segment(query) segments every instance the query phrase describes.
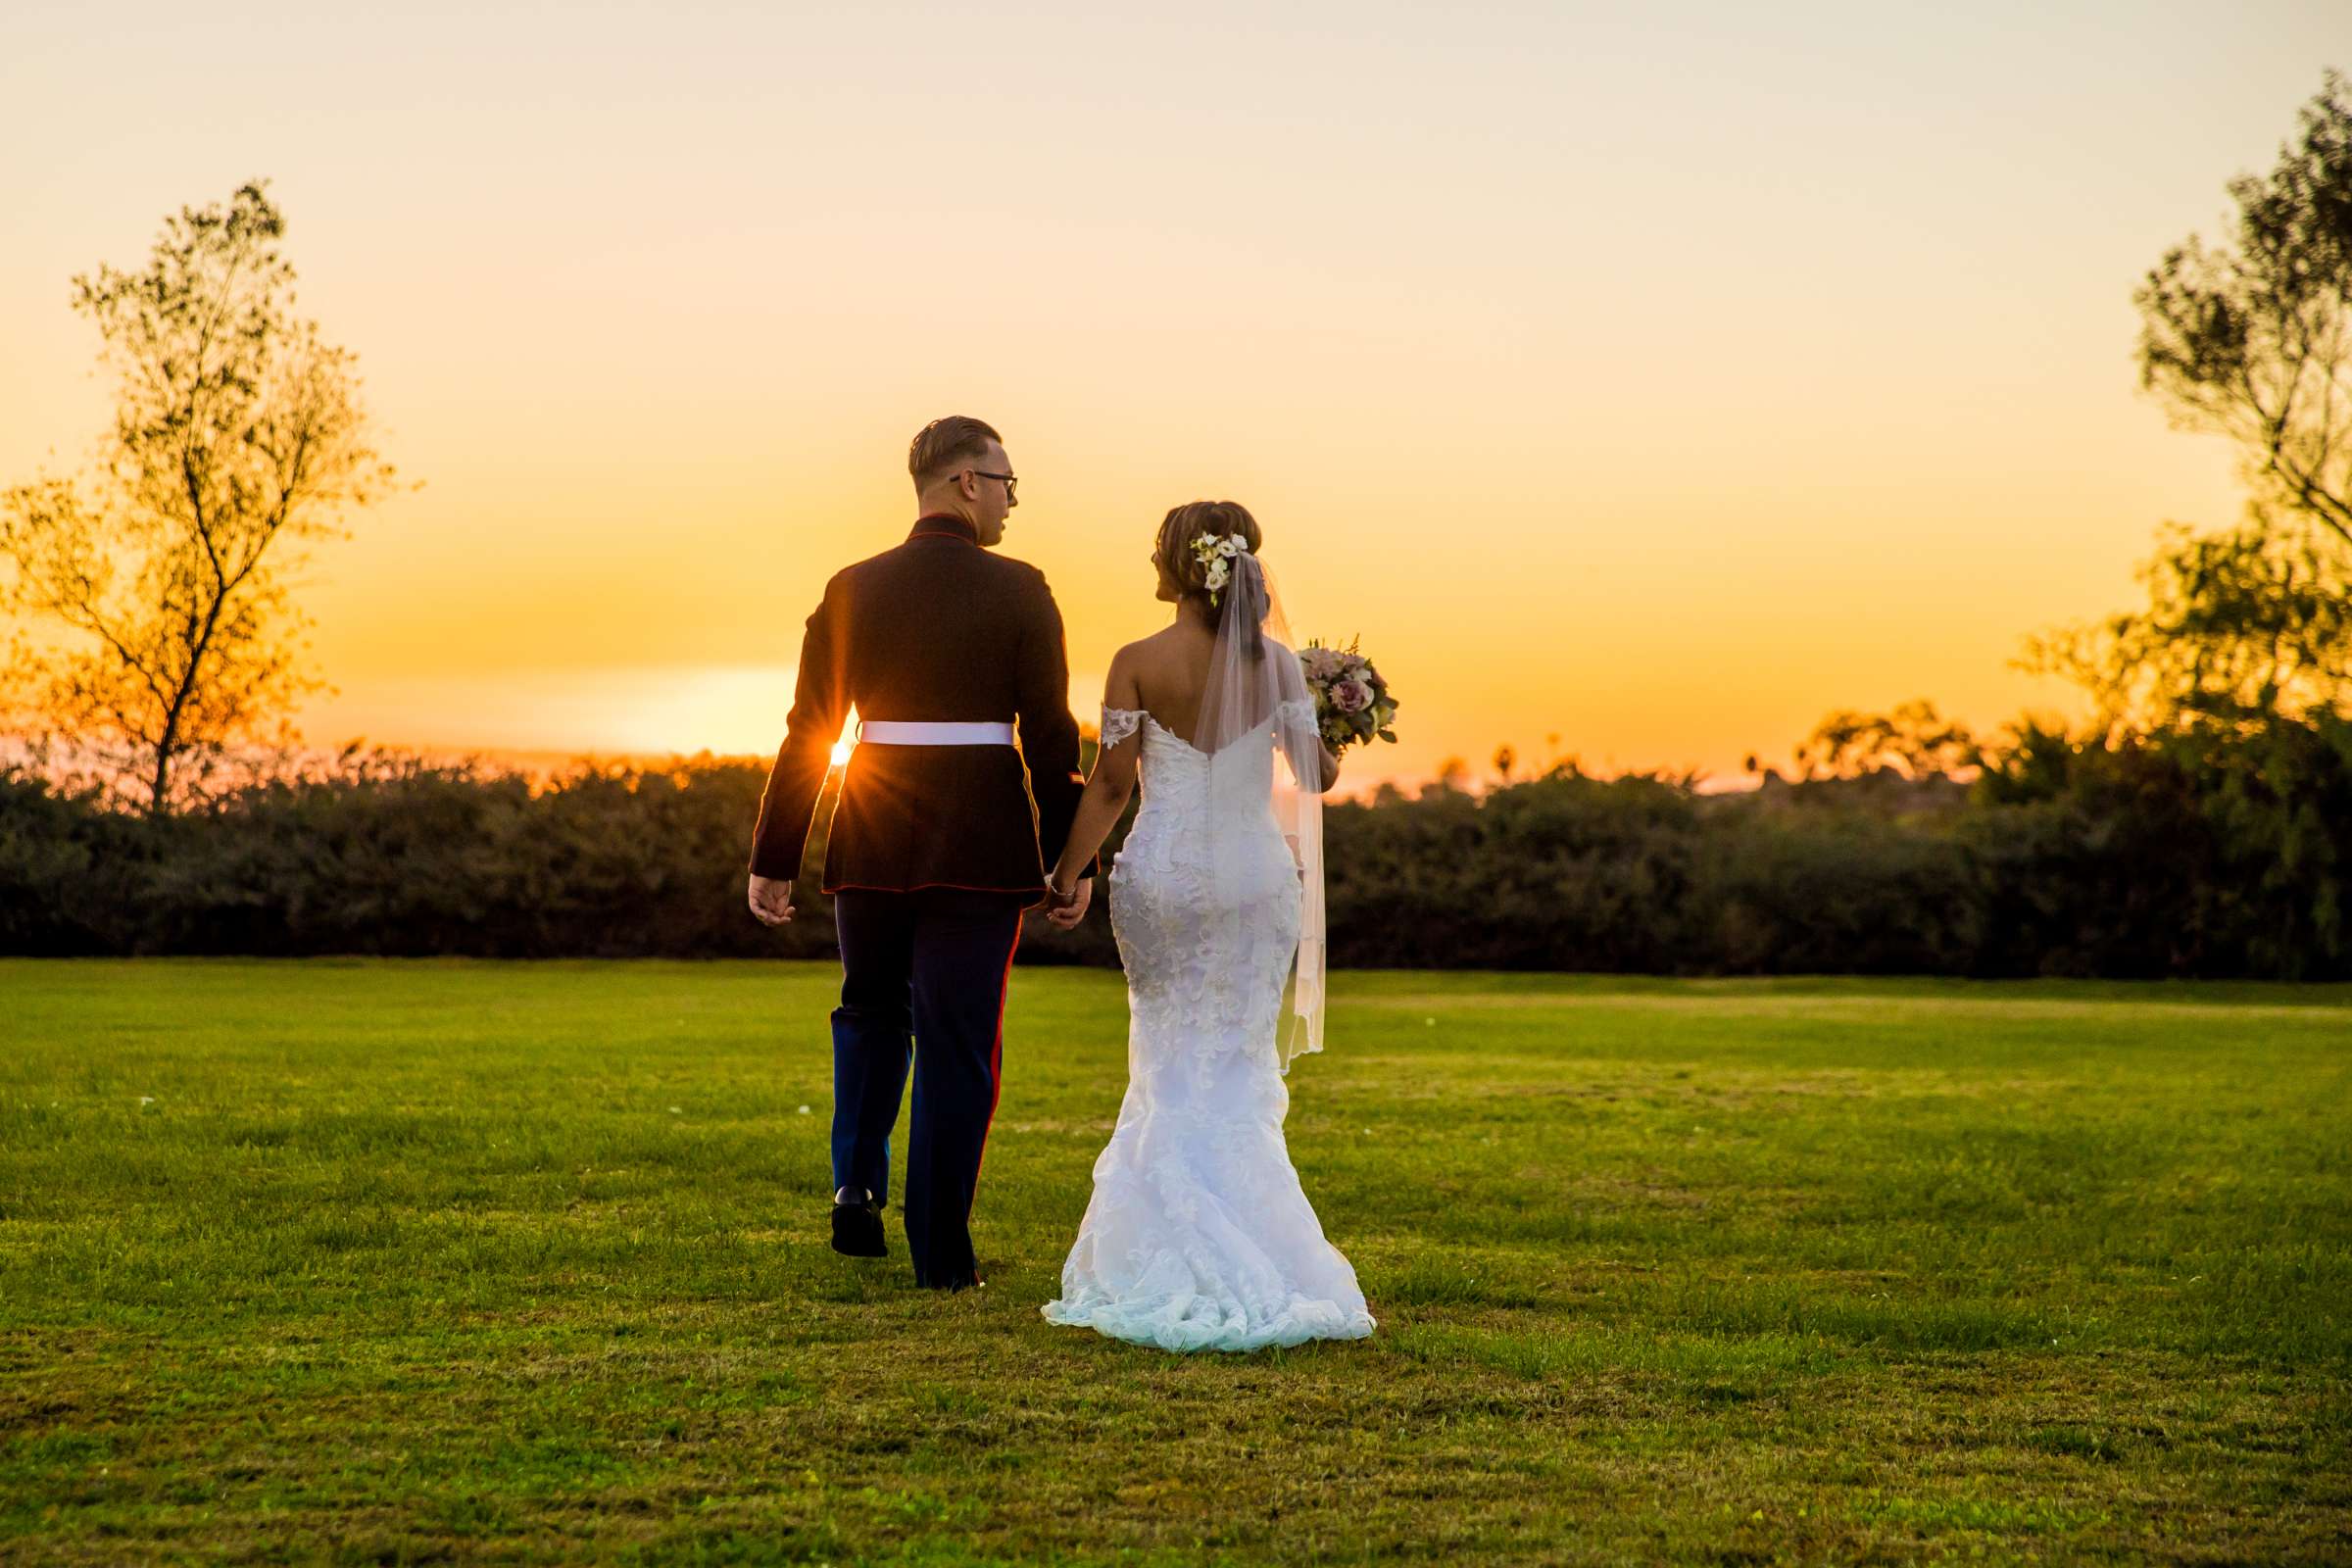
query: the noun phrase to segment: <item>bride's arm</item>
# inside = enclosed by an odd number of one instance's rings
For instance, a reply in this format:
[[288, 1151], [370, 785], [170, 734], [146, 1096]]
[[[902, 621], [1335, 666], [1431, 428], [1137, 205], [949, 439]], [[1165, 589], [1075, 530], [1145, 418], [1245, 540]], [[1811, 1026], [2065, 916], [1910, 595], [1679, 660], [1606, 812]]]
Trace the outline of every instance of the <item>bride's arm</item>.
[[1140, 738], [1132, 734], [1117, 745], [1101, 752], [1085, 789], [1063, 853], [1051, 877], [1053, 891], [1064, 899], [1072, 895], [1107, 835], [1129, 803], [1135, 788]]
[[1328, 793], [1336, 784], [1340, 776], [1341, 764], [1340, 758], [1327, 743], [1317, 741], [1321, 751], [1321, 780], [1318, 793]]
[[[1101, 748], [1080, 801], [1063, 852], [1049, 880], [1058, 897], [1070, 897], [1134, 794], [1141, 748], [1140, 728], [1123, 738], [1114, 746]], [[1124, 649], [1113, 659], [1103, 697], [1105, 707], [1138, 710], [1143, 707]]]

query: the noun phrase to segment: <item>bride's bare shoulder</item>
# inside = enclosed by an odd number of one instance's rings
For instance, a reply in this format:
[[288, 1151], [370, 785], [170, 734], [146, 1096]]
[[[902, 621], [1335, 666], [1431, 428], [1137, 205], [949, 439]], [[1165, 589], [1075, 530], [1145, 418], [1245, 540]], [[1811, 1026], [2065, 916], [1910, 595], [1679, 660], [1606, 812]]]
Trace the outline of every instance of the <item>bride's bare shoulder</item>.
[[1124, 645], [1115, 651], [1106, 671], [1105, 700], [1107, 705], [1127, 709], [1138, 709], [1145, 707], [1141, 689], [1157, 663], [1152, 646], [1155, 639], [1149, 637]]
[[1108, 689], [1121, 694], [1120, 706], [1151, 707], [1154, 700], [1165, 701], [1184, 687], [1185, 648], [1179, 635], [1171, 627], [1123, 645], [1113, 656], [1108, 672]]

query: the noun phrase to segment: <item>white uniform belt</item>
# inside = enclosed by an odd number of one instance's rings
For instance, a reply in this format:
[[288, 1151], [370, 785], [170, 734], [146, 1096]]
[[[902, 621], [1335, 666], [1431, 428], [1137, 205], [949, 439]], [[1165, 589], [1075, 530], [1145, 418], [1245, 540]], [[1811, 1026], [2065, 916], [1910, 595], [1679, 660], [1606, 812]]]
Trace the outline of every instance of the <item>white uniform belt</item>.
[[903, 721], [861, 720], [857, 731], [859, 742], [889, 745], [939, 746], [1013, 745], [1015, 740], [1011, 723], [985, 721]]

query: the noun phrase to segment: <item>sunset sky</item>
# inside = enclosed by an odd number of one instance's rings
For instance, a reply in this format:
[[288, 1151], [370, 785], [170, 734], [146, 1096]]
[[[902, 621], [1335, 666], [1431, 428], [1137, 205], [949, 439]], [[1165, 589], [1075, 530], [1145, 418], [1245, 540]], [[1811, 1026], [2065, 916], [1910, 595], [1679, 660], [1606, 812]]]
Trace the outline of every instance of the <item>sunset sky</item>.
[[2132, 287], [2171, 242], [2223, 229], [2228, 176], [2269, 165], [2328, 65], [2352, 66], [2352, 17], [2341, 3], [1432, 5], [946, 6], [110, 6], [13, 0], [0, 20], [0, 485], [78, 463], [107, 416], [91, 328], [67, 304], [74, 272], [140, 260], [163, 215], [265, 175], [287, 215], [304, 309], [359, 355], [384, 451], [423, 487], [364, 515], [309, 571], [317, 662], [340, 690], [305, 712], [307, 736], [456, 749], [773, 752], [805, 618], [830, 571], [902, 538], [913, 516], [904, 450], [924, 419], [960, 411], [999, 424], [1023, 483], [1004, 548], [1047, 571], [1067, 620], [1077, 711], [1092, 719], [1110, 651], [1163, 622], [1145, 557], [1160, 514], [1197, 496], [1245, 501], [1301, 632], [1363, 639], [1403, 700], [1403, 744], [1365, 759], [1355, 777], [1425, 778], [1446, 755], [1575, 753], [1593, 768], [1700, 766], [1731, 779], [1749, 750], [1779, 760], [1827, 710], [1928, 698], [1984, 727], [2066, 697], [2005, 666], [2027, 631], [2126, 606], [2160, 521], [2229, 522], [2241, 503], [2225, 445], [2172, 430], [2135, 385]]

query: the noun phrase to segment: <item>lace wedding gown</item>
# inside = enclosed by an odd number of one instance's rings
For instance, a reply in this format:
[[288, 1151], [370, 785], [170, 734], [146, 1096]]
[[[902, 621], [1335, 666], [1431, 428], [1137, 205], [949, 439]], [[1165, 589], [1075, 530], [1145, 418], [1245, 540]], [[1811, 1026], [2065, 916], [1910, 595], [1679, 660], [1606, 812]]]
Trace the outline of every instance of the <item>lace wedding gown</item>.
[[[1284, 987], [1300, 925], [1300, 875], [1269, 806], [1275, 746], [1270, 726], [1236, 743], [1212, 769], [1210, 759], [1143, 711], [1104, 709], [1100, 743], [1107, 750], [1141, 727], [1143, 805], [1107, 878], [1111, 918], [1127, 976], [1131, 1013], [1128, 1086], [1113, 1136], [1094, 1166], [1094, 1194], [1063, 1270], [1061, 1298], [1042, 1308], [1048, 1320], [1168, 1350], [1247, 1350], [1318, 1339], [1363, 1338], [1375, 1328], [1351, 1265], [1326, 1239], [1288, 1155], [1283, 1127], [1289, 1100], [1275, 1042]], [[1211, 822], [1237, 864], [1210, 865]]]

